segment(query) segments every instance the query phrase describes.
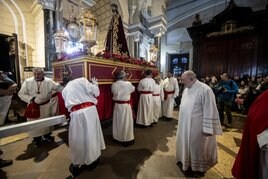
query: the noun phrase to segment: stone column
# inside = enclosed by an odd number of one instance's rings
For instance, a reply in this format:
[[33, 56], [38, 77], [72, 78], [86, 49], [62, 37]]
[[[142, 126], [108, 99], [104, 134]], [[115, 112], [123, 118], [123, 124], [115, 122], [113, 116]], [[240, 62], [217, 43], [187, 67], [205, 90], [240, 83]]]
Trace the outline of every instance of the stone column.
[[56, 27], [55, 11], [56, 5], [56, 0], [40, 0], [37, 2], [43, 6], [44, 16], [44, 27], [45, 45], [45, 70], [48, 71], [52, 71], [52, 62], [55, 57], [55, 47], [53, 35], [54, 35]]
[[159, 35], [160, 36], [155, 36], [154, 39], [154, 44], [158, 49], [159, 50], [157, 54], [157, 64], [156, 64], [159, 69], [161, 69], [160, 65], [161, 63], [160, 64], [161, 52], [161, 36]]
[[134, 56], [135, 58], [139, 58], [140, 56], [140, 45], [139, 41], [134, 41]]
[[141, 35], [139, 31], [138, 33], [134, 34], [133, 38], [134, 36], [134, 57], [136, 58], [140, 58], [140, 46], [142, 43], [142, 33]]

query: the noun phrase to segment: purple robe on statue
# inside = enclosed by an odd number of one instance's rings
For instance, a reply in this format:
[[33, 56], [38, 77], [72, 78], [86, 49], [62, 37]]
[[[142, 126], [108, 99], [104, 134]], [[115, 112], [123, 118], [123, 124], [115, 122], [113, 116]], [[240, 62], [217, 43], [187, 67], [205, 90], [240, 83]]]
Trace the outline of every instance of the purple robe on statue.
[[125, 54], [129, 56], [129, 53], [127, 44], [124, 31], [120, 14], [117, 11], [116, 14], [112, 17], [111, 21], [107, 35], [106, 39], [106, 43], [105, 50], [108, 52], [115, 54]]

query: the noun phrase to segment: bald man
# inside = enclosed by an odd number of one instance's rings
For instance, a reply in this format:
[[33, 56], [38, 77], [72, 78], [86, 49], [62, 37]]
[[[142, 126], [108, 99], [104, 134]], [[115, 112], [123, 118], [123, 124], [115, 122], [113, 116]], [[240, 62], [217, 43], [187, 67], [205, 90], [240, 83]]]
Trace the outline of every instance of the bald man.
[[207, 85], [201, 82], [196, 79], [196, 74], [192, 71], [185, 71], [181, 77], [181, 81], [185, 87], [182, 97], [180, 107], [179, 119], [178, 123], [176, 143], [176, 155], [178, 163], [183, 173], [188, 175], [191, 177], [203, 177], [206, 171], [213, 167], [217, 162], [217, 150], [216, 135], [221, 135], [222, 133], [219, 116], [215, 100], [215, 97], [211, 88]]
[[[37, 120], [42, 118], [51, 117], [55, 115], [54, 112], [57, 111], [53, 108], [58, 108], [58, 105], [52, 105], [51, 103], [51, 99], [55, 97], [56, 99], [56, 96], [52, 95], [53, 91], [61, 91], [62, 88], [60, 84], [58, 84], [51, 79], [46, 77], [45, 76], [44, 71], [43, 69], [38, 67], [33, 69], [33, 77], [26, 79], [22, 85], [22, 86], [18, 94], [19, 97], [25, 102], [29, 104], [31, 103], [35, 103], [39, 105], [40, 111], [40, 115], [41, 116], [32, 118], [31, 116], [27, 117], [27, 121]], [[43, 141], [49, 142], [49, 143], [54, 141], [54, 137], [50, 136], [53, 129], [53, 127], [46, 127], [38, 129], [30, 131], [29, 130], [29, 134], [32, 138], [33, 136], [33, 141], [34, 147], [41, 147]]]

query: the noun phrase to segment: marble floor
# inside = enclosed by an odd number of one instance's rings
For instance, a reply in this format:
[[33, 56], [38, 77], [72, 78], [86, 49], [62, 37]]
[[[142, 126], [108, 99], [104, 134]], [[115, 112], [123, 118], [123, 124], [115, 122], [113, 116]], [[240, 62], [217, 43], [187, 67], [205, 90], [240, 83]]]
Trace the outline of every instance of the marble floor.
[[[146, 128], [141, 128], [135, 127], [135, 144], [128, 147], [124, 147], [112, 141], [112, 131], [111, 122], [106, 122], [102, 124], [106, 146], [106, 150], [102, 151], [100, 162], [96, 169], [92, 171], [85, 171], [75, 178], [110, 179], [181, 179], [186, 178], [176, 164], [175, 155], [175, 145], [178, 111], [174, 110], [174, 119], [170, 121], [159, 120], [159, 122], [152, 127]], [[68, 179], [72, 177], [68, 169], [70, 162], [70, 152], [68, 146], [68, 126], [62, 126], [56, 128], [53, 133], [55, 137], [55, 143], [49, 144], [45, 144], [40, 148], [34, 148], [28, 135], [25, 133], [1, 139], [0, 142], [1, 148], [4, 153], [0, 158], [13, 160], [13, 165], [0, 169], [0, 179]], [[231, 174], [231, 168], [240, 145], [242, 128], [244, 123], [245, 117], [240, 115], [234, 115], [233, 128], [224, 129], [223, 135], [217, 137], [218, 149], [218, 164], [208, 171], [203, 178], [208, 179], [229, 178], [233, 178]]]

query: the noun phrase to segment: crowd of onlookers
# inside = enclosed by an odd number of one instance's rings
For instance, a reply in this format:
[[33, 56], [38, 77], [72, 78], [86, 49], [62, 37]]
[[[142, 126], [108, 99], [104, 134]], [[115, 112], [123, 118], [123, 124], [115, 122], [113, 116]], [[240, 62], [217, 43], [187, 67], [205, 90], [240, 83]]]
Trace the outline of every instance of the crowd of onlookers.
[[[246, 114], [249, 108], [255, 99], [263, 92], [268, 89], [268, 75], [264, 76], [254, 76], [250, 77], [249, 75], [245, 75], [241, 78], [240, 75], [236, 75], [232, 77], [229, 77], [229, 79], [236, 83], [238, 87], [238, 91], [232, 103], [231, 111], [235, 111], [244, 114]], [[205, 78], [201, 78], [200, 80], [210, 86], [213, 90], [216, 96], [216, 99], [218, 99], [218, 94], [217, 90], [219, 86], [221, 80], [215, 76], [206, 76]]]
[[[232, 77], [229, 77], [229, 80], [233, 81], [238, 87], [238, 91], [235, 96], [232, 102], [231, 111], [237, 112], [243, 114], [247, 114], [247, 112], [249, 108], [255, 99], [263, 92], [268, 89], [268, 75], [262, 76], [254, 76], [250, 77], [249, 75], [243, 75], [241, 78], [240, 75], [236, 75]], [[218, 91], [220, 87], [219, 85], [222, 80], [221, 77], [218, 77], [213, 75], [211, 76], [208, 75], [200, 79], [200, 81], [205, 83], [209, 86], [211, 87], [215, 94], [216, 98], [217, 101], [219, 96], [219, 91]], [[182, 94], [184, 86], [181, 84], [180, 80], [180, 76], [177, 78], [178, 80], [180, 90], [180, 94], [176, 100], [176, 104], [180, 105], [180, 97]]]

